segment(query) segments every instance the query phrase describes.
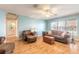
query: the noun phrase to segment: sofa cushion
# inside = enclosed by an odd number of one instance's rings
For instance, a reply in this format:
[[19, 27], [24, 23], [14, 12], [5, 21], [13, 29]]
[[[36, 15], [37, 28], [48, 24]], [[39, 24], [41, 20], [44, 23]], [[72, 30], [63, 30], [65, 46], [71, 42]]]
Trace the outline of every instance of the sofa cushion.
[[62, 36], [60, 35], [64, 32], [60, 31], [57, 31], [57, 35]]
[[58, 39], [63, 39], [64, 37], [58, 35], [54, 35], [55, 38]]
[[57, 31], [56, 30], [52, 30], [52, 34], [55, 35], [57, 35]]

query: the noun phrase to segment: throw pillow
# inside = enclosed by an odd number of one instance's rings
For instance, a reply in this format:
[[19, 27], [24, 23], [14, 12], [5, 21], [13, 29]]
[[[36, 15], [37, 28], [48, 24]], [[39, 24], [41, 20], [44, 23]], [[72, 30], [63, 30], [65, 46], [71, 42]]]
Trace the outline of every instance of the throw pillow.
[[48, 31], [48, 35], [51, 35], [53, 33], [50, 31]]
[[64, 37], [66, 34], [66, 32], [64, 32], [60, 35]]

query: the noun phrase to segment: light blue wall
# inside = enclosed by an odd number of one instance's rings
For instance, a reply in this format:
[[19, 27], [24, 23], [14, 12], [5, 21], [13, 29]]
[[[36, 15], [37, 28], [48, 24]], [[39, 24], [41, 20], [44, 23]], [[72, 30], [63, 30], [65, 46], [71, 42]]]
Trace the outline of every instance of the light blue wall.
[[45, 20], [45, 27], [46, 31], [50, 30], [50, 20]]
[[45, 31], [45, 21], [44, 20], [32, 19], [25, 16], [19, 16], [19, 23], [18, 21], [19, 25], [18, 24], [19, 28], [19, 32], [24, 31], [22, 30], [27, 30], [33, 27], [33, 25], [36, 29], [37, 34], [40, 35], [42, 34], [42, 31]]
[[65, 20], [63, 21], [72, 20], [77, 20], [77, 30], [78, 34], [77, 32], [78, 36], [79, 36], [79, 14], [75, 14], [73, 15], [65, 16], [61, 17], [48, 20], [46, 20], [47, 26], [47, 30], [46, 28], [47, 31], [50, 30], [51, 23], [55, 21], [60, 21]]
[[6, 19], [5, 21], [6, 17], [5, 19], [6, 13], [2, 10], [0, 10], [0, 36], [6, 36]]

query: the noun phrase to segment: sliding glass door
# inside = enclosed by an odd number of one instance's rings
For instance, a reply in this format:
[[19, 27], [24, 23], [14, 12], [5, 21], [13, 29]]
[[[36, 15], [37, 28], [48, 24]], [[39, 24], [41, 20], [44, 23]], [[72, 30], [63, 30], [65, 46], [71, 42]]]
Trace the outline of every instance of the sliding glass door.
[[69, 20], [67, 21], [66, 22], [66, 31], [70, 32], [73, 36], [77, 36], [77, 20]]

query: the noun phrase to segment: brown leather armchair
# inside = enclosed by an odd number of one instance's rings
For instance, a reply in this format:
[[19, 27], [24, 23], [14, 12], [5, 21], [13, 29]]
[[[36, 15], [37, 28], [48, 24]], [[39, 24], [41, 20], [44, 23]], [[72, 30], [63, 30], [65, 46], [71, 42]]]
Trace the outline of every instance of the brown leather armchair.
[[37, 32], [31, 32], [31, 30], [26, 30], [22, 32], [22, 38], [23, 40], [28, 42], [29, 43], [35, 42], [37, 38], [36, 33]]

